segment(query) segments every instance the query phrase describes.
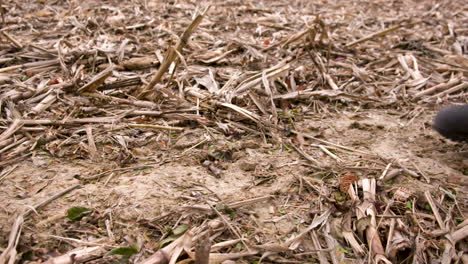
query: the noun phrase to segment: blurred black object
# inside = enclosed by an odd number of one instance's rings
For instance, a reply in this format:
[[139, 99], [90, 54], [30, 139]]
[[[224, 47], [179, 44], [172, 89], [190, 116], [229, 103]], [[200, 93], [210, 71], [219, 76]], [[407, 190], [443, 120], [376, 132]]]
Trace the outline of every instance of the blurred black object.
[[437, 131], [443, 136], [454, 141], [460, 141], [468, 142], [468, 104], [463, 105], [450, 106], [443, 109], [438, 112], [434, 120], [433, 128]]

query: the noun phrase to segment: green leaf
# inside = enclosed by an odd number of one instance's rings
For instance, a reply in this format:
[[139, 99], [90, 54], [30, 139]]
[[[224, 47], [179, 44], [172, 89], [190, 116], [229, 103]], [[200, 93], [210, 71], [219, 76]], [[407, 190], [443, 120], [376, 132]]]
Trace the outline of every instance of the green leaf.
[[133, 247], [122, 247], [116, 248], [110, 251], [109, 254], [112, 255], [120, 255], [129, 257], [137, 253], [138, 253], [138, 248], [135, 246], [131, 246]]
[[174, 241], [182, 235], [188, 230], [189, 226], [185, 224], [182, 224], [173, 229], [169, 227], [166, 227], [165, 230], [172, 235], [163, 240], [158, 244], [160, 244], [160, 248], [162, 248]]
[[356, 224], [356, 228], [359, 233], [363, 234], [366, 229], [371, 225], [371, 217], [369, 216], [367, 217], [362, 218], [358, 220], [357, 220]]
[[235, 248], [236, 250], [241, 251], [243, 247], [243, 244], [239, 242], [240, 243], [236, 243]]
[[235, 210], [231, 208], [225, 204], [217, 204], [215, 208], [219, 211], [221, 211], [227, 214], [231, 214], [235, 213]]
[[340, 246], [336, 246], [335, 249], [336, 250], [343, 253], [347, 254], [351, 254], [352, 252]]
[[172, 235], [165, 239], [160, 242], [160, 248], [162, 248], [166, 246], [176, 240], [179, 236]]
[[432, 212], [432, 206], [431, 208], [430, 204], [426, 203], [424, 207], [424, 209], [426, 209], [428, 211]]
[[75, 221], [80, 221], [84, 216], [88, 215], [93, 212], [92, 211], [91, 209], [83, 207], [78, 207], [72, 207], [67, 210], [67, 216], [70, 220]]
[[407, 201], [405, 205], [406, 208], [410, 210], [412, 210], [413, 206], [412, 202], [411, 201]]
[[188, 230], [189, 226], [185, 224], [182, 224], [178, 226], [172, 231], [174, 235], [179, 236], [186, 232]]
[[278, 208], [278, 211], [280, 215], [285, 215], [288, 213], [281, 208]]

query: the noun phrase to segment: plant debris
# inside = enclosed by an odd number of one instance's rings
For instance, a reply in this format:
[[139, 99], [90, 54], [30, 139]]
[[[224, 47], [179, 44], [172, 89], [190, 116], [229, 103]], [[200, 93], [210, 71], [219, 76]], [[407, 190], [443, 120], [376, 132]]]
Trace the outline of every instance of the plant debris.
[[463, 1], [284, 1], [90, 1], [56, 1], [0, 0], [0, 195], [4, 204], [0, 214], [0, 263], [106, 263], [111, 262], [154, 263], [455, 263], [468, 263], [468, 188], [467, 146], [440, 138], [431, 128], [433, 113], [444, 105], [468, 103], [468, 12]]

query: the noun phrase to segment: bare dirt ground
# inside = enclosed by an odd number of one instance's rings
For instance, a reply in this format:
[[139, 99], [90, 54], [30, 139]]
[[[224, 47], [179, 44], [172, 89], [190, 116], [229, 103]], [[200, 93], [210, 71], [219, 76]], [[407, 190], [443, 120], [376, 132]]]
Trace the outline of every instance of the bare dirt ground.
[[[2, 1], [0, 39], [0, 198], [0, 264], [8, 261], [62, 263], [86, 262], [185, 263], [269, 263], [468, 263], [467, 245], [468, 225], [468, 145], [448, 141], [431, 129], [433, 115], [444, 105], [467, 103], [468, 41], [468, 9], [462, 1], [207, 1], [202, 4], [195, 1]], [[66, 212], [75, 207], [87, 208], [85, 215], [72, 221]]]

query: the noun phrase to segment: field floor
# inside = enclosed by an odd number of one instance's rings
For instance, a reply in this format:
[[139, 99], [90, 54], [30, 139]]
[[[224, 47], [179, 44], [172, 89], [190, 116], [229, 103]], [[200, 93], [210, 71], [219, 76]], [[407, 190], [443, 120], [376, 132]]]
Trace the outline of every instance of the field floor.
[[0, 252], [0, 264], [15, 260], [24, 263], [72, 264], [76, 262], [115, 263], [468, 263], [468, 144], [449, 142], [432, 129], [433, 117], [443, 106], [468, 103], [468, 10], [464, 1], [323, 1], [244, 1], [81, 0], [55, 1], [0, 0]]

